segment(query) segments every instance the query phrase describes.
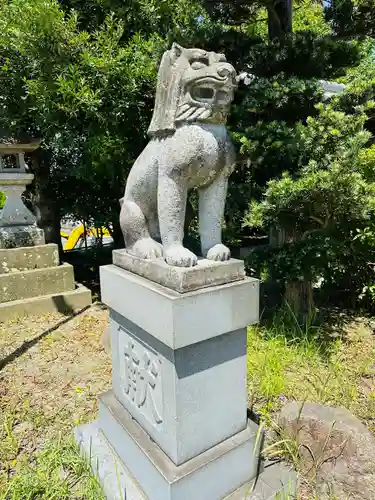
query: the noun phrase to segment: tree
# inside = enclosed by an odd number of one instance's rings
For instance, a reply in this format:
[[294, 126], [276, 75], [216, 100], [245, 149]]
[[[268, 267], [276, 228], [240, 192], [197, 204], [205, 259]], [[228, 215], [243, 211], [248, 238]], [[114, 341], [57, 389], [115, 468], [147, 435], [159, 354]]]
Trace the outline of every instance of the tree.
[[[261, 202], [252, 201], [246, 219], [247, 224], [263, 227], [275, 227], [281, 230], [284, 236], [280, 246], [266, 252], [268, 267], [274, 279], [287, 284], [285, 297], [295, 313], [312, 313], [312, 286], [318, 281], [336, 285], [350, 274], [351, 286], [358, 286], [358, 278], [364, 279], [363, 270], [368, 276], [370, 269], [366, 261], [369, 257], [368, 252], [360, 254], [355, 239], [356, 231], [371, 220], [374, 207], [375, 183], [366, 176], [361, 156], [370, 135], [363, 129], [365, 114], [351, 116], [320, 104], [318, 116], [308, 118], [306, 125], [300, 124], [295, 128], [297, 168], [293, 175], [286, 172], [279, 178], [270, 180]], [[358, 270], [363, 274], [359, 277]]]
[[[118, 225], [119, 200], [122, 196], [127, 172], [144, 145], [153, 102], [153, 91], [158, 61], [168, 42], [169, 30], [179, 28], [182, 33], [192, 25], [188, 21], [195, 16], [194, 9], [186, 10], [182, 1], [168, 2], [148, 2], [148, 10], [143, 1], [130, 4], [97, 2], [99, 15], [91, 19], [86, 1], [65, 5], [65, 14], [56, 0], [1, 0], [0, 43], [2, 58], [0, 62], [0, 93], [2, 104], [0, 111], [0, 124], [8, 126], [9, 133], [23, 131], [42, 139], [41, 147], [32, 159], [31, 165], [35, 178], [33, 201], [39, 224], [46, 231], [46, 241], [60, 242], [60, 218], [67, 214], [100, 225], [105, 224], [114, 231], [115, 240], [122, 240]], [[117, 18], [108, 11], [113, 5], [122, 19]], [[81, 29], [83, 21], [92, 33]], [[144, 34], [135, 33], [135, 29], [143, 30]], [[156, 29], [167, 32], [161, 35]], [[70, 10], [73, 5], [78, 11]]]
[[[76, 60], [85, 42], [85, 37], [75, 32], [75, 21], [74, 16], [65, 21], [56, 4], [48, 2], [39, 1], [31, 3], [19, 2], [8, 2], [4, 0], [1, 3], [0, 35], [1, 57], [0, 76], [0, 93], [2, 104], [0, 111], [0, 122], [3, 128], [8, 130], [10, 134], [24, 132], [35, 137], [43, 136], [43, 127], [48, 131], [44, 140], [58, 131], [53, 129], [53, 122], [47, 124], [43, 121], [51, 111], [49, 108], [39, 108], [28, 89], [36, 83], [45, 80], [45, 93], [55, 87], [57, 76], [63, 69]], [[43, 147], [34, 158], [32, 165], [37, 193], [34, 201], [39, 223], [46, 233], [46, 241], [59, 241], [59, 208], [49, 182], [49, 154], [47, 149]]]
[[325, 10], [327, 20], [330, 21], [332, 28], [338, 35], [345, 37], [359, 36], [360, 37], [366, 36], [375, 37], [375, 4], [374, 0], [330, 0]]
[[[357, 65], [363, 56], [361, 44], [355, 39], [343, 38], [337, 35], [325, 20], [323, 7], [313, 2], [295, 3], [293, 11], [294, 28], [304, 30], [289, 33], [291, 17], [286, 3], [266, 5], [259, 2], [211, 2], [207, 0], [204, 4], [212, 18], [221, 26], [222, 34], [211, 38], [228, 56], [238, 69], [255, 75], [240, 85], [229, 124], [236, 142], [245, 161], [232, 177], [229, 192], [227, 220], [238, 235], [242, 218], [247, 228], [261, 227], [265, 231], [271, 231], [271, 245], [266, 252], [256, 251], [249, 261], [249, 267], [262, 269], [270, 279], [283, 285], [286, 298], [299, 317], [312, 309], [312, 286], [315, 278], [324, 276], [326, 284], [338, 285], [344, 274], [356, 273], [357, 278], [368, 265], [364, 262], [368, 256], [355, 244], [356, 258], [351, 263], [346, 249], [354, 250], [352, 242], [356, 230], [370, 219], [372, 184], [368, 178], [364, 178], [358, 162], [369, 136], [363, 132], [364, 115], [357, 116], [356, 103], [345, 109], [339, 102], [334, 108], [322, 108], [323, 92], [319, 79], [329, 80], [344, 78], [348, 69]], [[334, 214], [327, 224], [323, 221], [322, 227], [302, 211], [300, 217], [301, 206], [314, 217], [318, 218], [327, 197], [335, 204]], [[319, 152], [315, 148], [328, 126], [335, 131], [324, 140]], [[279, 32], [271, 33], [272, 13], [277, 13]], [[359, 194], [349, 204], [344, 201], [350, 190], [357, 188]], [[352, 164], [342, 159], [342, 149], [351, 151]], [[351, 149], [351, 136], [358, 138], [357, 146]], [[337, 172], [341, 172], [342, 185], [336, 181]], [[343, 216], [345, 210], [349, 211], [349, 225]], [[339, 118], [340, 126], [332, 126]], [[340, 140], [333, 140], [336, 132]], [[248, 200], [252, 200], [247, 211]], [[306, 148], [309, 143], [315, 147]]]
[[249, 263], [253, 268], [258, 261], [258, 272], [262, 269], [266, 276], [285, 287], [284, 297], [299, 318], [310, 314], [313, 308], [313, 285], [315, 280], [338, 287], [351, 275], [354, 283], [353, 290], [359, 291], [369, 273], [369, 254], [356, 243], [355, 236], [371, 219], [372, 210], [373, 180], [363, 174], [360, 159], [370, 137], [364, 132], [365, 114], [358, 114], [358, 105], [351, 100], [351, 107], [346, 93], [333, 106], [319, 104], [322, 100], [322, 90], [317, 79], [328, 79], [344, 77], [347, 66], [355, 66], [361, 59], [361, 46], [356, 40], [342, 39], [329, 31], [324, 24], [321, 10], [321, 20], [317, 32], [300, 32], [258, 45], [260, 57], [254, 47], [247, 66], [256, 76], [243, 92], [235, 114], [236, 131], [235, 136], [241, 145], [241, 150], [250, 160], [253, 169], [247, 180], [253, 183], [252, 199], [244, 221], [247, 226], [272, 230], [271, 246], [254, 256]]

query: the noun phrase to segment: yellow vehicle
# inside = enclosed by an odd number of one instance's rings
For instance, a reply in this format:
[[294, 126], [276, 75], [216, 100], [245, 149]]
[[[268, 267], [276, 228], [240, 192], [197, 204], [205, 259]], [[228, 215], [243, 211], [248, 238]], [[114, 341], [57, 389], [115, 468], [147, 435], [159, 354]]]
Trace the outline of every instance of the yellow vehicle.
[[[86, 239], [85, 236], [85, 228], [83, 224], [73, 228], [69, 235], [67, 232], [63, 231], [60, 232], [61, 237], [64, 251], [72, 250], [78, 248], [95, 246], [101, 238], [103, 244], [108, 244], [113, 241], [110, 233], [107, 228], [102, 227], [101, 229], [86, 227]], [[85, 243], [85, 238], [86, 240], [86, 246]]]

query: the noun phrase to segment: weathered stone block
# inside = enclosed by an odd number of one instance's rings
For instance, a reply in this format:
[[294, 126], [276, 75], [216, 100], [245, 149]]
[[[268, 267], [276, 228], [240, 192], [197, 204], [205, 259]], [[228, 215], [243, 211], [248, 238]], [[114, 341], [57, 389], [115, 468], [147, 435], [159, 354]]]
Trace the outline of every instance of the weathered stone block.
[[240, 329], [247, 325], [258, 322], [259, 313], [259, 283], [257, 279], [249, 278], [231, 283], [203, 289], [182, 294], [124, 270], [114, 265], [100, 267], [102, 301], [112, 309], [153, 336], [158, 340], [173, 349], [177, 349]]
[[0, 303], [0, 322], [19, 317], [57, 312], [68, 314], [81, 310], [88, 306], [92, 303], [91, 291], [87, 288], [83, 286], [79, 286], [75, 290], [53, 294]]
[[7, 273], [17, 270], [19, 271], [23, 271], [31, 269], [40, 269], [50, 267], [54, 267], [59, 265], [59, 259], [58, 246], [55, 244], [48, 244], [46, 245], [41, 245], [29, 247], [23, 247], [8, 249], [0, 249], [0, 274]]
[[126, 249], [113, 250], [113, 264], [118, 266], [126, 270], [181, 293], [240, 280], [245, 278], [244, 262], [239, 260], [233, 259], [223, 262], [204, 259], [199, 259], [197, 265], [193, 267], [184, 267], [170, 266], [161, 258], [153, 260], [143, 259], [127, 252]]
[[257, 426], [249, 421], [246, 428], [232, 437], [181, 465], [177, 467], [121, 405], [110, 391], [99, 398], [99, 424], [102, 431], [121, 460], [141, 487], [146, 497], [155, 500], [171, 500], [204, 499], [217, 500], [221, 499], [255, 476], [258, 463], [258, 454], [255, 448], [257, 431]]
[[[114, 311], [110, 311], [110, 325], [112, 336], [113, 390], [116, 397], [171, 459], [175, 464], [179, 465], [241, 431], [245, 429], [247, 420], [246, 357], [246, 332], [245, 328], [174, 350], [164, 344]], [[163, 310], [159, 315], [159, 320], [163, 322]]]
[[[107, 500], [145, 500], [145, 495], [128, 469], [111, 446], [101, 430], [98, 421], [89, 424], [85, 424], [77, 428], [75, 432], [77, 440], [84, 452], [90, 460], [94, 471], [100, 482]], [[227, 496], [222, 500], [293, 500], [298, 498], [297, 490], [298, 478], [294, 470], [277, 462], [268, 467], [266, 471], [262, 472], [255, 478], [245, 483]], [[252, 454], [252, 458], [256, 458], [256, 454]], [[268, 483], [273, 482], [272, 488]], [[198, 496], [199, 500], [204, 497]], [[228, 468], [230, 472], [232, 465]]]
[[[375, 487], [375, 436], [362, 422], [345, 408], [325, 406], [318, 403], [293, 401], [285, 405], [277, 417], [277, 421], [287, 436], [294, 440], [299, 439], [301, 454], [300, 466], [305, 476], [313, 481], [314, 489], [317, 493], [320, 500], [328, 500], [332, 498], [360, 500], [366, 500], [374, 497]], [[321, 464], [316, 472], [314, 468], [318, 462]]]
[[23, 203], [22, 198], [22, 194], [28, 185], [32, 182], [34, 175], [26, 172], [13, 172], [11, 170], [2, 170], [0, 176], [0, 187], [1, 191], [5, 192], [6, 198], [5, 203], [0, 214], [0, 226], [16, 226], [31, 225], [36, 222], [36, 218]]
[[9, 273], [0, 274], [0, 303], [22, 299], [44, 295], [55, 294], [62, 292], [73, 291], [75, 287], [73, 267], [67, 263], [60, 266], [41, 269], [36, 269], [25, 271], [17, 271]]
[[7, 249], [12, 248], [33, 246], [40, 245], [45, 245], [45, 240], [44, 231], [35, 225], [21, 225], [19, 226], [10, 226], [0, 227], [0, 248], [4, 248]]

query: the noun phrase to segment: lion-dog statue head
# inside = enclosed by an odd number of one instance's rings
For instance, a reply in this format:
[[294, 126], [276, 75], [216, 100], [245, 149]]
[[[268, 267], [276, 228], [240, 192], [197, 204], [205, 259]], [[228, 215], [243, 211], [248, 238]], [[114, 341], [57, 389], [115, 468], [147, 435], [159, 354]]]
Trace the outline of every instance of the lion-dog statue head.
[[187, 122], [201, 122], [225, 124], [230, 104], [233, 99], [233, 95], [237, 86], [235, 70], [231, 64], [227, 63], [224, 55], [199, 49], [186, 49], [174, 43], [171, 50], [166, 51], [163, 55], [158, 74], [156, 95], [153, 116], [148, 131], [150, 137], [173, 133], [178, 125]]

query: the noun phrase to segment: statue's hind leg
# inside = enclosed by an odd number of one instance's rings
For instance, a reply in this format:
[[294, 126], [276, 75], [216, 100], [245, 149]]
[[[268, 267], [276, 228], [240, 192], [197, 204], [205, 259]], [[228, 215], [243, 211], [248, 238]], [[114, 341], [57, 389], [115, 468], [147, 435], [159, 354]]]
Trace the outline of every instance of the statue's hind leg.
[[162, 245], [151, 238], [146, 219], [140, 207], [133, 201], [123, 201], [120, 214], [120, 224], [124, 237], [126, 249], [130, 253], [144, 259], [153, 259], [163, 257], [163, 249]]

